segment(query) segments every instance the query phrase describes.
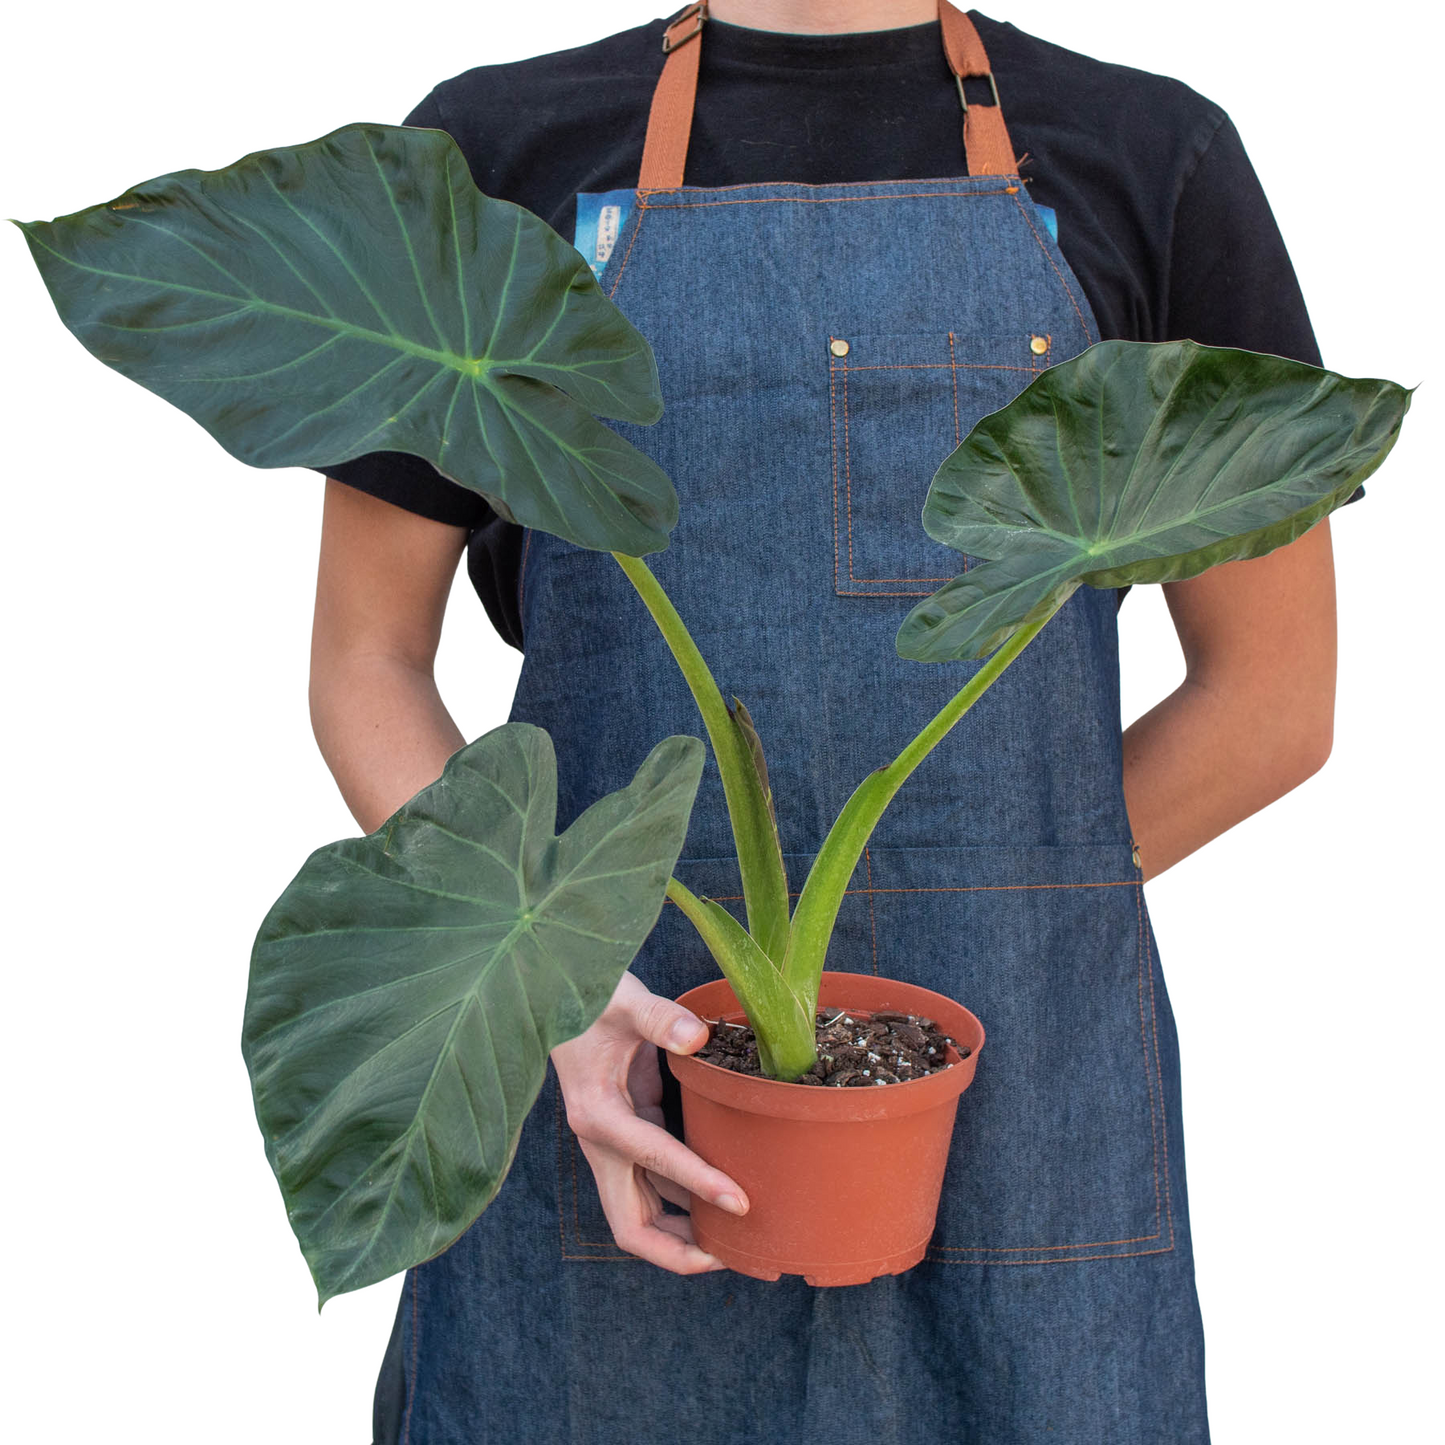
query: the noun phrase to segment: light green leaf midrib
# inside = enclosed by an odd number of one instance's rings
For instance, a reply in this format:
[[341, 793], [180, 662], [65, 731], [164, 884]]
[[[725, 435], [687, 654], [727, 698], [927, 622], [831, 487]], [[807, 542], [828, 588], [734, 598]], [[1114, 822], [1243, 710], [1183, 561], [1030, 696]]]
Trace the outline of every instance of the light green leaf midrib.
[[[36, 238], [36, 243], [63, 264], [93, 275], [152, 286], [163, 292], [170, 291], [236, 304], [237, 309], [225, 317], [209, 318], [219, 321], [246, 312], [263, 312], [313, 325], [341, 335], [402, 352], [472, 377], [480, 377], [491, 371], [528, 364], [534, 360], [532, 355], [514, 358], [468, 357], [452, 351], [424, 345], [397, 334], [382, 332], [334, 317], [324, 316], [260, 298], [241, 296], [200, 287], [92, 266], [63, 255]], [[137, 329], [101, 322], [112, 329], [123, 330]]]
[[[1127, 549], [1183, 527], [1202, 525], [1215, 514], [1239, 505], [1239, 498], [1228, 498], [1209, 506], [1197, 508], [1154, 527], [1134, 531], [1121, 536], [1115, 535], [1089, 539], [1090, 545], [1085, 545], [1085, 539], [1064, 533], [1035, 522], [1021, 528], [1010, 524], [996, 524], [1031, 535], [1046, 536], [1067, 545], [1076, 558], [1107, 559], [1120, 550]], [[1312, 474], [1308, 469], [1288, 473], [1266, 487], [1257, 489], [1277, 494], [1309, 479]], [[1313, 503], [1306, 499], [1297, 510], [1304, 510]], [[1014, 467], [1004, 458], [1012, 473]]]

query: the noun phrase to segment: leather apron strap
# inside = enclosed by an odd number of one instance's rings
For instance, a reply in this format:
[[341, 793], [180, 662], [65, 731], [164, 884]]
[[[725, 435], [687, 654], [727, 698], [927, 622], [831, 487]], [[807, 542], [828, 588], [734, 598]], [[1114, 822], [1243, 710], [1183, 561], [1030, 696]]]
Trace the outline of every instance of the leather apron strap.
[[[688, 5], [667, 27], [662, 41], [666, 57], [650, 108], [638, 188], [642, 192], [681, 188], [694, 107], [703, 26], [708, 16], [706, 0]], [[945, 0], [939, 0], [939, 18], [946, 58], [955, 77], [963, 113], [963, 137], [968, 175], [1016, 175], [1017, 166], [984, 46], [970, 18]], [[993, 105], [969, 104], [962, 83], [969, 78], [988, 79]]]
[[[985, 49], [974, 25], [967, 15], [945, 0], [939, 0], [939, 15], [945, 52], [956, 79], [963, 116], [963, 138], [969, 175], [1009, 175], [1017, 173], [1017, 163], [1004, 120], [997, 89]], [[965, 97], [963, 81], [972, 78], [987, 78], [992, 94], [992, 106], [970, 105]]]

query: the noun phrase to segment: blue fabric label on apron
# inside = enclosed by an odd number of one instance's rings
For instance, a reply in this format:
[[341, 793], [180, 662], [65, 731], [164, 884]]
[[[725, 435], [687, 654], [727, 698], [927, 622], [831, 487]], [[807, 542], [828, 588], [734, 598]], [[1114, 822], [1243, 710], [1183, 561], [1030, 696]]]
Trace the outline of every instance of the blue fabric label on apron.
[[574, 245], [588, 262], [595, 275], [599, 277], [613, 250], [633, 204], [635, 194], [634, 190], [617, 190], [604, 193], [578, 193]]
[[1041, 214], [1050, 233], [1055, 242], [1058, 243], [1058, 229], [1056, 212], [1052, 208], [1036, 205], [1035, 209]]

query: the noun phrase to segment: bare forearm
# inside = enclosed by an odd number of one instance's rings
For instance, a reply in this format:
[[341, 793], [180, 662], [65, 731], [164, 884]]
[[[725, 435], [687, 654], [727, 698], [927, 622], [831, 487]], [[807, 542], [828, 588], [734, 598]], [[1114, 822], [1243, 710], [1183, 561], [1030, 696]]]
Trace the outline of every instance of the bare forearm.
[[1124, 732], [1124, 792], [1145, 879], [1154, 876], [1297, 786], [1322, 765], [1329, 750], [1313, 716], [1294, 717], [1276, 701], [1242, 692], [1234, 695], [1188, 681]]
[[337, 661], [321, 672], [313, 672], [310, 691], [311, 718], [317, 742], [347, 805], [363, 832], [373, 831], [404, 802], [441, 774], [445, 762], [465, 741], [443, 703], [431, 672], [379, 654]]
[[1186, 661], [1186, 682], [1124, 732], [1124, 793], [1145, 878], [1152, 877], [1297, 786], [1321, 767], [1331, 750], [1336, 672], [1335, 591], [1329, 524], [1327, 518], [1295, 541], [1262, 558], [1223, 564], [1195, 578], [1165, 585], [1164, 591]]

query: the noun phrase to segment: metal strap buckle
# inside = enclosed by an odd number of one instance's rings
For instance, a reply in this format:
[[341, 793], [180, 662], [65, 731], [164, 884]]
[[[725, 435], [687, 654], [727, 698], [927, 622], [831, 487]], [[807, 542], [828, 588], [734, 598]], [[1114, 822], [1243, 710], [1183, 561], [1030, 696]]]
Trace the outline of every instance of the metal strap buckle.
[[[972, 78], [987, 78], [991, 88], [993, 104], [996, 109], [1000, 106], [1000, 101], [995, 80], [991, 71], [985, 73], [985, 77], [968, 77]], [[955, 79], [961, 106], [966, 116], [969, 107], [963, 88], [963, 77], [956, 74]]]
[[[663, 53], [667, 54], [699, 33], [708, 15], [708, 6], [705, 0], [698, 0], [698, 3], [690, 5], [667, 27], [662, 40]], [[672, 34], [673, 30], [691, 17], [696, 21], [691, 30], [675, 39]]]

